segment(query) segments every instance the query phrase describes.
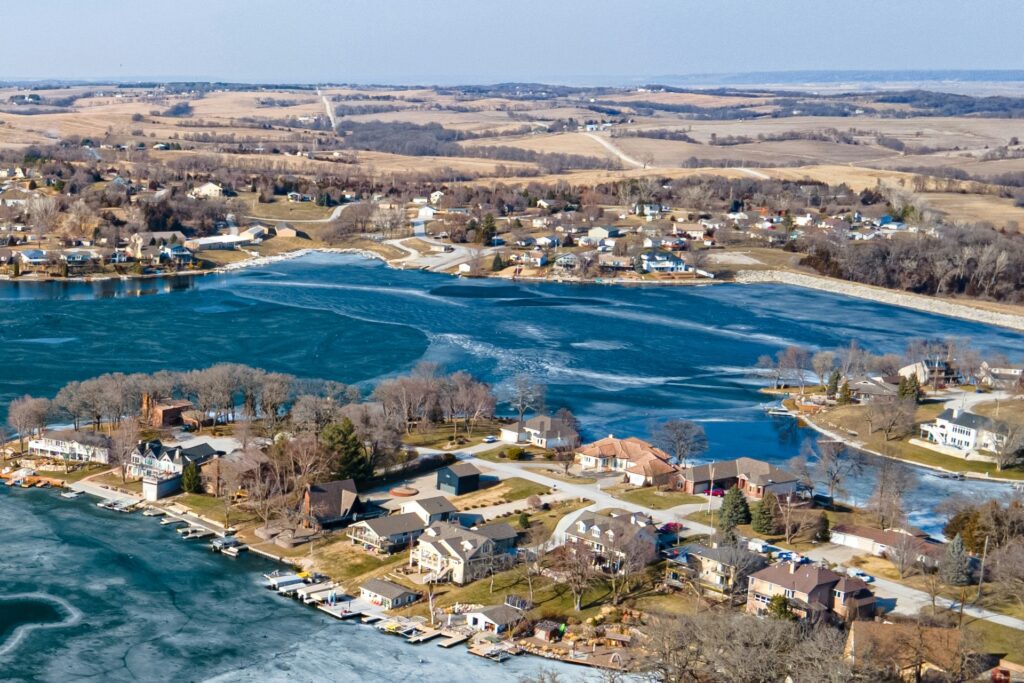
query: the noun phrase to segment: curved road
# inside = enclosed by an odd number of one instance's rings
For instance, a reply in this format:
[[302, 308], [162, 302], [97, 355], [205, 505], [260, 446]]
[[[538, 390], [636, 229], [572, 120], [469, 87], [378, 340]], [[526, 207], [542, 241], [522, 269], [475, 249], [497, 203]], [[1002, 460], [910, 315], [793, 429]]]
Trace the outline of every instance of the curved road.
[[599, 135], [592, 133], [584, 133], [585, 136], [590, 138], [595, 141], [611, 153], [617, 157], [623, 162], [636, 168], [646, 168], [646, 165], [625, 153], [609, 141]]

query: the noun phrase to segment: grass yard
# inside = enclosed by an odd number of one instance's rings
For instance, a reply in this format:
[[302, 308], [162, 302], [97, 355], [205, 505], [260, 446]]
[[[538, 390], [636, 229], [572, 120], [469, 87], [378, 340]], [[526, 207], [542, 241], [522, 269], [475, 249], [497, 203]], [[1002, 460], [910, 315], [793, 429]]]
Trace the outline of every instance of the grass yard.
[[512, 477], [498, 482], [491, 486], [453, 499], [453, 503], [460, 510], [467, 510], [523, 500], [534, 495], [542, 495], [550, 492], [547, 486], [516, 477]]
[[[885, 455], [911, 462], [955, 472], [970, 472], [1024, 480], [1024, 469], [1017, 468], [998, 472], [994, 464], [978, 461], [972, 461], [946, 455], [909, 443], [909, 437], [901, 440], [887, 440], [882, 432], [869, 433], [867, 423], [864, 417], [866, 411], [864, 406], [839, 406], [811, 418], [815, 423], [826, 429], [848, 433], [855, 432], [855, 438], [862, 443], [865, 448]], [[919, 406], [916, 416], [917, 423], [932, 421], [944, 409], [941, 403], [932, 403]]]
[[[815, 548], [820, 544], [812, 540], [813, 530], [809, 528], [802, 529], [793, 536], [793, 542], [786, 544], [784, 535], [778, 534], [762, 534], [754, 531], [751, 525], [747, 524], [738, 526], [735, 531], [737, 535], [749, 538], [759, 538], [775, 546], [800, 552], [805, 552]], [[814, 509], [808, 510], [795, 510], [793, 514], [794, 520], [804, 517], [814, 517], [824, 511], [832, 528], [839, 524], [861, 524], [869, 526], [874, 526], [863, 513], [855, 511], [838, 511]], [[718, 516], [718, 511], [714, 510], [709, 513], [705, 510], [690, 513], [684, 518], [711, 526], [717, 526]]]
[[110, 471], [94, 477], [89, 481], [110, 488], [129, 492], [134, 494], [141, 495], [142, 491], [142, 480], [122, 482], [120, 472]]
[[481, 443], [484, 437], [497, 433], [502, 423], [491, 420], [480, 420], [473, 426], [472, 435], [468, 437], [465, 424], [459, 423], [458, 427], [457, 438], [465, 441], [465, 443], [457, 443], [450, 439], [453, 435], [453, 428], [451, 424], [432, 425], [426, 430], [416, 430], [409, 434], [403, 436], [403, 442], [409, 446], [440, 449], [456, 451], [460, 448]]
[[966, 623], [966, 629], [976, 635], [980, 641], [983, 651], [1003, 655], [1007, 660], [1024, 666], [1024, 632], [987, 621], [974, 620]]
[[[493, 449], [474, 454], [474, 457], [493, 462], [527, 462], [541, 460], [545, 460], [547, 455], [551, 455], [551, 452], [534, 446], [512, 446], [507, 444], [496, 445]], [[519, 447], [523, 452], [523, 456], [517, 461], [500, 456], [501, 453], [507, 453], [510, 448]]]
[[662, 510], [686, 504], [698, 504], [707, 502], [706, 497], [673, 491], [661, 491], [654, 487], [646, 487], [624, 490], [604, 489], [616, 498], [657, 510]]
[[262, 204], [255, 201], [256, 197], [254, 193], [240, 192], [237, 199], [246, 203], [248, 215], [259, 220], [272, 221], [305, 220], [321, 220], [329, 217], [332, 209], [316, 205], [316, 202], [290, 202], [283, 196], [276, 197], [272, 203]]
[[568, 483], [584, 485], [594, 484], [597, 480], [593, 477], [579, 476], [571, 474], [566, 475], [561, 468], [556, 469], [542, 466], [533, 466], [527, 465], [524, 469], [532, 470], [554, 479]]
[[[184, 493], [173, 500], [187, 507], [195, 513], [214, 520], [223, 525], [225, 524], [225, 511], [223, 499], [209, 495], [201, 494]], [[242, 509], [236, 506], [232, 506], [229, 516], [230, 525], [235, 526], [255, 521], [257, 516], [249, 510]]]
[[[377, 555], [364, 550], [360, 547], [353, 544], [344, 534], [344, 532], [318, 542], [313, 551], [313, 562], [315, 569], [342, 583], [347, 590], [356, 590], [358, 583], [368, 578], [382, 574], [408, 561], [408, 552], [400, 552], [393, 555]], [[304, 548], [306, 555], [309, 548]]]
[[[66, 484], [74, 483], [102, 472], [107, 466], [96, 464], [87, 464], [72, 471], [68, 474], [60, 473], [59, 476], [64, 479]], [[118, 475], [118, 481], [120, 480]]]

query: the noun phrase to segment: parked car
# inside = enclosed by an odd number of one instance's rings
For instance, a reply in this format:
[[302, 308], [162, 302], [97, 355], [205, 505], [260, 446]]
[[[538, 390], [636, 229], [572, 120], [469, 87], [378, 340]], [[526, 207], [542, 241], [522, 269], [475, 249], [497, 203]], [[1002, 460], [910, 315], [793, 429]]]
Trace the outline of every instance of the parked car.
[[705, 491], [705, 495], [716, 497], [725, 497], [725, 490], [720, 488], [713, 488], [706, 492]]
[[483, 438], [483, 442], [488, 444], [497, 442], [498, 441], [497, 437], [488, 435]]

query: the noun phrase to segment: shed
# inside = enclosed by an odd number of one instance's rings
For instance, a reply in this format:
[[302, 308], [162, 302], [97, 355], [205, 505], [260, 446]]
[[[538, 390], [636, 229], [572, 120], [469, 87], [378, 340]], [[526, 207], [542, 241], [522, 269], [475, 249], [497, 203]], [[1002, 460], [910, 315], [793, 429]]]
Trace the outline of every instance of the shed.
[[562, 625], [552, 620], [544, 620], [537, 623], [534, 627], [534, 637], [547, 642], [554, 642], [560, 640], [563, 629]]
[[411, 604], [420, 598], [419, 594], [391, 581], [379, 579], [369, 579], [360, 586], [360, 597], [375, 605], [388, 609], [392, 609]]
[[437, 471], [436, 488], [441, 491], [455, 495], [461, 495], [475, 491], [479, 489], [480, 471], [470, 463], [455, 463]]

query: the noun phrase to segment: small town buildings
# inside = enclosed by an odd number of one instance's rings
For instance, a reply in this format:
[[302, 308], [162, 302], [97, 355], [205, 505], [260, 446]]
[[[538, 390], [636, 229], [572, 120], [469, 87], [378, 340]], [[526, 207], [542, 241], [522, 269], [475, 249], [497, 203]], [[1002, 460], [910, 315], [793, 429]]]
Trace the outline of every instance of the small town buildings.
[[499, 523], [470, 529], [448, 522], [439, 522], [429, 526], [419, 537], [410, 555], [410, 565], [428, 573], [426, 580], [432, 582], [449, 581], [458, 585], [465, 585], [496, 571], [507, 568], [513, 561], [514, 545], [517, 534], [507, 523]]
[[615, 238], [621, 236], [621, 231], [619, 228], [611, 227], [603, 227], [599, 226], [588, 230], [587, 237], [596, 242], [611, 238]]
[[430, 203], [434, 205], [439, 205], [445, 195], [444, 191], [438, 190], [434, 190], [429, 196]]
[[635, 437], [620, 439], [610, 435], [602, 439], [579, 448], [574, 458], [583, 470], [612, 471], [624, 473], [626, 480], [634, 486], [662, 485], [668, 483], [678, 469], [671, 463], [671, 456], [647, 442]]
[[942, 448], [942, 452], [966, 458], [980, 451], [997, 452], [1006, 443], [1008, 428], [1006, 424], [984, 416], [954, 408], [947, 408], [931, 423], [922, 424], [920, 428], [921, 439], [927, 442], [923, 445], [934, 444]]
[[685, 587], [688, 580], [693, 580], [701, 587], [718, 593], [729, 594], [739, 590], [746, 590], [748, 574], [764, 568], [768, 562], [760, 555], [738, 547], [720, 546], [709, 547], [699, 544], [689, 544], [678, 549], [677, 553], [667, 561], [665, 584], [678, 588]]
[[1010, 365], [998, 366], [990, 365], [987, 361], [983, 361], [980, 368], [980, 381], [982, 385], [993, 389], [1012, 390], [1017, 388], [1024, 384], [1024, 366]]
[[428, 205], [424, 205], [419, 207], [416, 214], [416, 219], [423, 221], [428, 220], [433, 220], [439, 211], [437, 208]]
[[623, 559], [628, 555], [642, 558], [645, 563], [655, 560], [657, 552], [657, 531], [651, 519], [645, 515], [612, 509], [606, 514], [585, 512], [578, 516], [568, 527], [565, 532], [566, 544], [577, 544], [585, 547], [595, 554], [598, 563], [610, 572], [619, 572]]
[[402, 504], [400, 510], [404, 514], [409, 513], [414, 514], [420, 518], [424, 526], [438, 522], [451, 520], [457, 512], [455, 506], [446, 498], [442, 496], [425, 498], [408, 501]]
[[104, 464], [108, 464], [112, 445], [111, 438], [98, 433], [73, 430], [67, 430], [50, 433], [28, 441], [28, 451], [30, 455], [48, 457], [70, 462], [90, 462]]
[[764, 615], [773, 596], [778, 595], [784, 596], [794, 614], [799, 618], [816, 622], [823, 620], [851, 621], [856, 619], [873, 617], [875, 612], [875, 597], [862, 580], [838, 574], [828, 569], [810, 564], [801, 565], [791, 562], [772, 565], [749, 576], [747, 611], [752, 614]]
[[600, 268], [608, 270], [621, 271], [635, 270], [635, 260], [628, 256], [622, 255], [618, 255], [611, 253], [600, 253], [598, 256], [598, 264]]
[[217, 452], [208, 442], [201, 442], [188, 446], [177, 445], [167, 446], [156, 440], [139, 442], [131, 453], [128, 471], [131, 476], [140, 478], [149, 477], [159, 479], [170, 478], [180, 475], [189, 464], [195, 463], [198, 467], [214, 456]]
[[354, 544], [358, 544], [369, 550], [374, 550], [381, 553], [389, 554], [406, 548], [424, 532], [426, 525], [420, 515], [413, 513], [403, 513], [367, 520], [362, 520], [354, 523], [348, 527], [348, 536]]
[[360, 597], [374, 605], [388, 610], [395, 609], [411, 604], [419, 599], [420, 594], [391, 581], [380, 579], [369, 579], [360, 586]]
[[903, 552], [903, 547], [907, 547], [914, 555], [913, 559], [915, 564], [929, 568], [937, 567], [945, 551], [945, 545], [930, 538], [925, 532], [914, 529], [895, 529], [883, 530], [854, 524], [840, 524], [831, 529], [830, 538], [832, 543], [849, 547], [880, 557], [890, 557], [893, 552]]
[[179, 244], [172, 244], [161, 247], [160, 254], [162, 259], [180, 266], [185, 266], [190, 265], [194, 262], [194, 258], [192, 252], [184, 246]]
[[554, 262], [555, 267], [567, 271], [571, 271], [577, 269], [580, 264], [580, 258], [574, 253], [570, 252], [558, 257]]
[[290, 226], [277, 226], [275, 229], [275, 235], [279, 237], [284, 237], [297, 238], [301, 237], [305, 238], [306, 234]]
[[737, 486], [748, 498], [759, 500], [769, 491], [781, 498], [796, 492], [798, 481], [794, 474], [763, 461], [745, 457], [729, 461], [717, 461], [701, 465], [688, 467], [680, 472], [677, 486], [686, 492], [692, 494], [705, 493], [713, 489], [727, 489]]
[[206, 237], [192, 238], [184, 242], [184, 246], [191, 251], [214, 250], [230, 250], [235, 249], [252, 244], [253, 238], [245, 234], [233, 235], [215, 235]]
[[436, 489], [456, 496], [463, 495], [478, 490], [480, 486], [480, 470], [470, 463], [457, 462], [437, 470], [436, 479]]
[[525, 615], [523, 611], [508, 605], [493, 605], [466, 614], [466, 622], [469, 627], [479, 631], [500, 634], [515, 628], [515, 626], [523, 620]]
[[899, 384], [887, 381], [881, 377], [864, 378], [850, 382], [849, 386], [851, 395], [855, 400], [863, 404], [877, 402], [894, 401], [898, 398]]
[[535, 244], [540, 247], [545, 248], [554, 248], [560, 246], [561, 242], [559, 238], [555, 235], [545, 235], [536, 239]]
[[356, 518], [362, 508], [354, 480], [346, 479], [307, 485], [302, 501], [302, 513], [307, 524], [319, 528], [325, 528], [345, 523]]

